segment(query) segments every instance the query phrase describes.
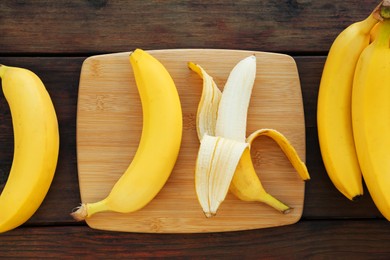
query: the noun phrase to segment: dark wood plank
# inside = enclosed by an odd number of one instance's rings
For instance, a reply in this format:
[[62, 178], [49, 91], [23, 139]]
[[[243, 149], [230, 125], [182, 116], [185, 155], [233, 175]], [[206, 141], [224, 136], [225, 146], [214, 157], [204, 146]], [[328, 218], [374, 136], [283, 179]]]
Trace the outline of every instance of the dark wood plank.
[[0, 4], [0, 30], [2, 34], [0, 41], [0, 54], [51, 53], [71, 54], [80, 53], [98, 53], [127, 51], [138, 47], [146, 49], [185, 48], [220, 48], [245, 49], [287, 52], [326, 52], [336, 35], [349, 24], [365, 18], [379, 2], [379, 0], [370, 0], [360, 1], [358, 5], [354, 0], [339, 1], [335, 0], [321, 1], [253, 1], [249, 0], [235, 1], [181, 1], [177, 0], [163, 1], [148, 1], [138, 0], [129, 2], [124, 0], [110, 1], [103, 0], [75, 1], [25, 1], [3, 0]]
[[297, 65], [298, 72], [300, 77], [300, 81], [302, 90], [302, 97], [304, 102], [305, 124], [306, 127], [312, 127], [316, 128], [316, 122], [317, 98], [320, 81], [324, 64], [327, 56], [295, 56], [294, 58]]
[[[47, 87], [57, 110], [60, 126], [61, 143], [59, 160], [56, 174], [51, 188], [43, 204], [36, 214], [28, 221], [27, 225], [39, 225], [44, 223], [52, 225], [58, 223], [74, 223], [69, 214], [73, 207], [77, 206], [80, 201], [77, 173], [76, 141], [76, 117], [78, 85], [81, 66], [85, 57], [1, 57], [0, 63], [29, 68], [41, 76]], [[316, 103], [319, 80], [325, 57], [306, 57], [296, 56], [295, 59], [298, 65], [301, 81], [306, 121], [306, 136], [307, 164], [313, 180], [307, 182], [303, 218], [307, 219], [314, 218], [318, 219], [329, 218], [376, 218], [381, 216], [374, 206], [368, 192], [359, 202], [351, 202], [345, 198], [334, 188], [327, 175], [322, 162], [318, 144], [316, 125]], [[0, 97], [0, 191], [5, 182], [12, 161], [13, 139], [12, 125], [8, 107], [1, 92]]]
[[311, 175], [311, 180], [306, 184], [305, 195], [305, 200], [303, 216], [304, 219], [317, 219], [360, 218], [382, 218], [382, 216], [375, 206], [367, 189], [364, 189], [364, 195], [357, 201], [350, 201], [339, 192], [331, 182], [328, 176], [322, 161], [317, 134], [317, 129], [313, 127], [308, 127], [306, 130], [307, 167]]
[[84, 226], [65, 226], [30, 228], [20, 228], [0, 235], [0, 258], [7, 258], [14, 257], [39, 259], [46, 258], [54, 258], [59, 259], [68, 258], [87, 259], [140, 258], [151, 257], [212, 259], [216, 258], [241, 259], [305, 259], [309, 258], [324, 259], [350, 259], [354, 257], [358, 259], [388, 259], [390, 255], [390, 235], [388, 222], [375, 220], [369, 221], [325, 221], [302, 221], [293, 225], [281, 227], [238, 232], [195, 234], [148, 234], [109, 232], [90, 229]]

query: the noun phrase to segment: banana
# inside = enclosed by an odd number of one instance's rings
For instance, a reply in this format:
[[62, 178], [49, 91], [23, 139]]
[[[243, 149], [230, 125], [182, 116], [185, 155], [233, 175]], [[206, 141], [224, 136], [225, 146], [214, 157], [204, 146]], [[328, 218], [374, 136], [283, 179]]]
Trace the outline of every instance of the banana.
[[368, 46], [370, 41], [370, 30], [378, 23], [377, 13], [378, 7], [365, 20], [354, 23], [341, 32], [332, 44], [324, 66], [319, 89], [317, 109], [317, 120], [319, 144], [324, 164], [328, 175], [336, 188], [346, 197], [351, 200], [354, 200], [363, 194], [362, 177], [359, 164], [356, 153], [352, 130], [351, 107], [352, 84], [355, 71], [356, 64], [360, 55], [364, 48]]
[[143, 113], [143, 127], [140, 142], [134, 158], [127, 169], [113, 187], [110, 193], [107, 197], [100, 201], [92, 203], [84, 203], [70, 214], [77, 220], [82, 220], [91, 216], [96, 213], [106, 211], [112, 211], [122, 213], [127, 213], [136, 211], [142, 208], [150, 202], [158, 193], [163, 187], [170, 175], [176, 162], [179, 152], [182, 136], [182, 111], [179, 96], [173, 80], [168, 72], [163, 65], [159, 61], [149, 54], [141, 49], [138, 49], [130, 54], [130, 62], [133, 68], [135, 78], [141, 101]]
[[37, 75], [26, 69], [15, 67], [0, 65], [0, 74], [4, 95], [10, 107], [14, 132], [14, 155], [12, 164], [8, 179], [4, 188], [0, 196], [0, 233], [8, 231], [21, 225], [27, 221], [37, 210], [46, 196], [54, 176], [58, 158], [59, 148], [59, 136], [58, 123], [55, 110], [50, 97], [44, 85]]
[[254, 139], [262, 134], [270, 137], [277, 142], [304, 181], [310, 179], [306, 166], [300, 159], [294, 148], [282, 134], [272, 129], [259, 129], [245, 139], [246, 131], [247, 113], [251, 94], [256, 73], [256, 57], [252, 55], [242, 60], [234, 67], [229, 76], [222, 94], [213, 80], [201, 66], [191, 62], [188, 64], [189, 68], [198, 74], [203, 80], [203, 89], [197, 112], [197, 131], [200, 143], [195, 172], [195, 184], [198, 199], [207, 218], [214, 216], [219, 206], [223, 201], [228, 190], [241, 200], [263, 202], [283, 213], [287, 213], [292, 209], [265, 191], [253, 165], [250, 152], [250, 147]]
[[[238, 163], [244, 151], [248, 145], [245, 143], [246, 117], [256, 72], [256, 57], [252, 55], [238, 62], [231, 72], [225, 85], [223, 94], [214, 96], [220, 100], [210, 100], [212, 103], [203, 101], [208, 97], [213, 95], [208, 93], [220, 92], [212, 80], [204, 81], [211, 77], [199, 66], [190, 63], [190, 68], [195, 70], [199, 75], [203, 75], [204, 83], [207, 83], [202, 92], [202, 96], [198, 105], [197, 122], [203, 124], [209, 122], [211, 127], [197, 124], [201, 144], [198, 153], [195, 171], [195, 185], [198, 199], [207, 218], [215, 215], [220, 205], [224, 200], [226, 196]], [[210, 132], [202, 133], [202, 129]], [[211, 107], [219, 105], [217, 109]], [[211, 112], [216, 111], [216, 115]], [[207, 113], [199, 113], [205, 111]], [[214, 132], [216, 136], [212, 136]]]
[[390, 20], [386, 19], [380, 25], [375, 40], [362, 53], [357, 64], [353, 85], [352, 100], [352, 122], [357, 154], [365, 183], [370, 194], [376, 206], [386, 219], [390, 221], [390, 160], [389, 156], [390, 138], [390, 90], [389, 86], [390, 78], [390, 50], [389, 46], [390, 36]]
[[[237, 167], [230, 186], [230, 190], [235, 196], [244, 201], [255, 201], [262, 202], [285, 214], [290, 212], [291, 208], [266, 192], [254, 168], [249, 149], [247, 149], [243, 154]], [[253, 141], [260, 136], [266, 136], [274, 140], [280, 147], [300, 176], [305, 181], [311, 179], [306, 166], [299, 156], [294, 148], [285, 136], [279, 132], [273, 129], [261, 129], [254, 132], [247, 137], [246, 142], [251, 146]]]

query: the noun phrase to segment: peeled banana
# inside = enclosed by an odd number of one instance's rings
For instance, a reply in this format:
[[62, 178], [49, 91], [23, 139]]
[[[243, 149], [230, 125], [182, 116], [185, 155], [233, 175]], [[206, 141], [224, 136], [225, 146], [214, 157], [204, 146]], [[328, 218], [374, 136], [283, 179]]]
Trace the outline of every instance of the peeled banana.
[[139, 146], [132, 161], [127, 169], [116, 183], [107, 197], [100, 201], [92, 203], [84, 203], [75, 211], [71, 215], [77, 220], [82, 220], [89, 217], [99, 212], [108, 211], [127, 213], [136, 211], [147, 205], [158, 193], [163, 187], [170, 175], [176, 162], [179, 152], [182, 136], [182, 111], [179, 96], [174, 82], [166, 68], [158, 60], [148, 53], [139, 48], [130, 54], [130, 62], [133, 68], [135, 78], [141, 101], [143, 113], [143, 127]]
[[306, 167], [292, 146], [282, 134], [272, 129], [262, 129], [255, 132], [246, 138], [247, 113], [251, 94], [256, 74], [256, 57], [252, 55], [238, 62], [231, 72], [222, 93], [218, 88], [213, 80], [201, 66], [190, 62], [188, 67], [198, 73], [203, 79], [203, 89], [201, 99], [198, 105], [197, 122], [197, 130], [200, 143], [195, 172], [195, 182], [197, 197], [206, 217], [214, 216], [229, 190], [241, 200], [263, 202], [284, 213], [288, 213], [292, 208], [278, 200], [265, 191], [253, 166], [250, 153], [250, 145], [257, 136], [266, 135], [272, 138], [279, 144], [301, 176], [305, 180], [310, 178]]
[[[254, 55], [242, 60], [234, 67], [229, 76], [222, 95], [217, 102], [210, 104], [201, 101], [198, 107], [198, 111], [203, 111], [202, 106], [210, 106], [218, 104], [218, 109], [210, 109], [210, 111], [216, 110], [218, 115], [207, 114], [202, 115], [210, 120], [205, 120], [199, 119], [198, 122], [206, 122], [216, 120], [214, 132], [216, 136], [211, 136], [207, 133], [201, 135], [201, 143], [196, 164], [195, 173], [195, 184], [198, 198], [201, 206], [206, 217], [214, 216], [227, 195], [231, 181], [243, 152], [248, 145], [245, 142], [246, 120], [246, 116], [256, 71], [256, 59]], [[207, 95], [207, 91], [217, 91], [214, 85], [206, 87], [202, 92], [202, 96]], [[242, 91], [233, 91], [238, 86], [242, 87]], [[206, 155], [209, 157], [209, 160], [200, 159]], [[202, 69], [205, 75], [203, 78], [207, 78], [207, 73]], [[207, 190], [207, 196], [201, 192]], [[230, 101], [236, 98], [235, 104]], [[242, 98], [237, 98], [237, 94], [240, 94]], [[244, 123], [245, 129], [241, 129]], [[196, 116], [200, 118], [202, 114]], [[198, 128], [202, 129], [203, 125]], [[193, 64], [190, 68], [194, 68]], [[210, 152], [212, 156], [209, 156]]]
[[22, 68], [0, 65], [0, 75], [4, 95], [10, 107], [11, 114], [14, 133], [14, 155], [12, 164], [8, 179], [4, 188], [0, 196], [0, 233], [8, 231], [17, 227], [26, 222], [36, 211], [43, 201], [48, 191], [55, 173], [58, 158], [59, 148], [59, 134], [57, 116], [51, 99], [44, 85], [40, 79], [36, 74], [29, 70]]
[[365, 183], [372, 198], [379, 211], [389, 220], [390, 220], [390, 143], [390, 89], [389, 85], [390, 79], [390, 49], [389, 45], [390, 37], [390, 19], [385, 19], [379, 26], [377, 34], [375, 39], [362, 53], [357, 64], [353, 85], [352, 100], [352, 118], [353, 132], [358, 158]]
[[369, 45], [370, 39], [370, 33], [372, 29], [378, 22], [377, 9], [364, 20], [354, 23], [341, 32], [335, 40], [332, 45], [325, 63], [319, 89], [317, 109], [317, 120], [319, 144], [324, 164], [328, 174], [335, 187], [346, 197], [351, 200], [354, 200], [363, 194], [362, 177], [354, 143], [352, 127], [351, 110], [351, 100], [353, 79], [357, 62], [362, 51]]

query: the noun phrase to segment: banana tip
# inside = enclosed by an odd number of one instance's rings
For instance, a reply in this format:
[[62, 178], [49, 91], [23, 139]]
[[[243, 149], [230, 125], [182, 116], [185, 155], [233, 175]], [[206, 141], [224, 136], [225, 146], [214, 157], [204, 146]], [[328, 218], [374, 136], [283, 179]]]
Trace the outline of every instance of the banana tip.
[[352, 201], [356, 202], [354, 201], [359, 201], [362, 197], [364, 195], [360, 194], [355, 196], [352, 198]]
[[87, 209], [86, 204], [81, 204], [81, 205], [73, 209], [70, 215], [77, 221], [84, 221], [88, 214], [87, 213]]
[[210, 218], [216, 215], [216, 213], [208, 212], [204, 212], [204, 213], [206, 217], [206, 218]]
[[0, 77], [3, 77], [4, 73], [5, 75], [6, 66], [2, 64], [0, 64]]

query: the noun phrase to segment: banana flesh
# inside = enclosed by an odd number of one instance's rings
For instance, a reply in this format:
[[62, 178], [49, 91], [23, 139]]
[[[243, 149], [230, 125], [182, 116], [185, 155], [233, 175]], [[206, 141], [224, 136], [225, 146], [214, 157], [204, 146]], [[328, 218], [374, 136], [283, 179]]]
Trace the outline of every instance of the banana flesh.
[[370, 33], [378, 21], [376, 17], [377, 13], [377, 9], [364, 20], [354, 23], [341, 32], [332, 44], [326, 61], [324, 67], [319, 89], [317, 109], [317, 120], [319, 144], [324, 164], [328, 174], [335, 187], [348, 199], [353, 200], [363, 195], [362, 177], [355, 147], [355, 142], [353, 136], [351, 112], [351, 100], [353, 80], [355, 72], [355, 68], [361, 52], [369, 45], [371, 36]]
[[[287, 213], [292, 209], [266, 192], [253, 166], [250, 151], [250, 145], [257, 136], [266, 135], [274, 139], [280, 146], [304, 180], [310, 179], [306, 166], [300, 159], [293, 147], [282, 134], [272, 129], [262, 129], [255, 132], [245, 139], [248, 107], [256, 73], [256, 57], [252, 55], [242, 60], [234, 67], [229, 76], [222, 94], [212, 79], [200, 65], [190, 62], [188, 67], [198, 73], [203, 79], [203, 89], [201, 99], [198, 106], [197, 123], [197, 130], [200, 143], [195, 172], [195, 183], [198, 200], [207, 218], [214, 216], [229, 190], [240, 199], [246, 201], [256, 201], [265, 203], [283, 213]], [[232, 143], [223, 149], [217, 149], [221, 143]]]
[[99, 212], [110, 211], [122, 213], [128, 213], [136, 211], [147, 205], [158, 193], [162, 189], [170, 175], [176, 162], [179, 152], [182, 136], [182, 113], [180, 99], [174, 82], [166, 68], [156, 59], [148, 53], [140, 49], [136, 49], [130, 56], [130, 62], [133, 68], [135, 78], [141, 101], [143, 113], [143, 127], [140, 142], [134, 158], [127, 169], [116, 183], [107, 197], [100, 201], [92, 203], [84, 203], [75, 211], [71, 215], [77, 220], [82, 220], [91, 216]]
[[11, 67], [0, 65], [0, 74], [4, 95], [10, 107], [11, 114], [14, 133], [14, 155], [12, 164], [8, 179], [4, 188], [0, 196], [0, 233], [8, 231], [21, 225], [27, 221], [36, 211], [43, 201], [49, 189], [54, 176], [58, 158], [59, 148], [59, 134], [57, 116], [51, 99], [44, 85], [37, 75], [31, 71], [23, 68]]

